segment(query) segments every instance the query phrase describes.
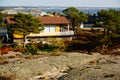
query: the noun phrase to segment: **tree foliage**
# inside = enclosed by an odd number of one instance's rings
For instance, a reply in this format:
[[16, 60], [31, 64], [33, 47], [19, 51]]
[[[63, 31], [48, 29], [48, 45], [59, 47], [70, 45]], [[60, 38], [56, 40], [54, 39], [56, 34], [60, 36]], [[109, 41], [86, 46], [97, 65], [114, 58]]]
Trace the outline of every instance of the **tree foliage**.
[[13, 29], [19, 33], [21, 33], [22, 31], [23, 35], [27, 35], [32, 32], [32, 33], [36, 33], [40, 32], [43, 28], [39, 28], [43, 26], [40, 26], [40, 20], [36, 18], [33, 18], [32, 15], [28, 15], [19, 13], [20, 14], [15, 15], [13, 21], [15, 21], [15, 23]]
[[13, 26], [12, 29], [14, 31], [18, 34], [21, 34], [22, 33], [24, 37], [23, 43], [24, 41], [24, 48], [25, 46], [25, 40], [27, 35], [31, 33], [39, 33], [42, 29], [43, 31], [43, 26], [41, 24], [39, 19], [32, 17], [32, 15], [28, 14], [30, 15], [20, 13], [16, 15], [15, 15], [13, 19], [14, 23], [15, 22], [12, 26]]
[[102, 9], [104, 10], [98, 11], [98, 16], [101, 16], [103, 20], [103, 27], [107, 29], [108, 31], [112, 31], [116, 33], [120, 33], [120, 10], [111, 9], [107, 10], [106, 10]]
[[8, 25], [5, 23], [5, 19], [6, 15], [1, 13], [0, 11], [0, 27], [6, 27]]
[[81, 22], [87, 21], [87, 15], [85, 13], [81, 12], [76, 8], [75, 7], [71, 7], [69, 8], [68, 8], [64, 10], [63, 11], [63, 12], [67, 17], [70, 21], [71, 23], [72, 29], [75, 30], [75, 27], [79, 27]]

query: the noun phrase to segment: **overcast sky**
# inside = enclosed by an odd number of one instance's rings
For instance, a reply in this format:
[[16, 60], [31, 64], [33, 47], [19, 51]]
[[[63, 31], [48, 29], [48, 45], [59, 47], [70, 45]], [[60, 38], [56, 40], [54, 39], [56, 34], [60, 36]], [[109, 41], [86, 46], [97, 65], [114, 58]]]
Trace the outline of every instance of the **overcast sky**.
[[81, 7], [120, 7], [120, 0], [0, 0], [0, 6], [66, 6]]

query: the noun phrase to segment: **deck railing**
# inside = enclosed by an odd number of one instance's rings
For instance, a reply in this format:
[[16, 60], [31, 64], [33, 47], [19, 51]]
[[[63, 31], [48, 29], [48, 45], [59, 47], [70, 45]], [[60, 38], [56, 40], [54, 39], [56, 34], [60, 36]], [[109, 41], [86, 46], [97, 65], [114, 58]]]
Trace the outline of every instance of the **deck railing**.
[[42, 32], [38, 34], [34, 34], [32, 33], [27, 36], [31, 37], [38, 36], [36, 37], [45, 36], [67, 36], [74, 35], [74, 31], [67, 31], [63, 32]]

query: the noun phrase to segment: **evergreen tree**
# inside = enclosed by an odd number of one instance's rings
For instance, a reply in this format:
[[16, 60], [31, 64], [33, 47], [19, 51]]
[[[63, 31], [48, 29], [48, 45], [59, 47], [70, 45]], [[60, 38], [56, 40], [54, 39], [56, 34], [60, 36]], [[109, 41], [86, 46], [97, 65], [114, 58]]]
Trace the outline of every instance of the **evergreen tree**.
[[13, 26], [12, 29], [12, 30], [18, 34], [22, 33], [23, 35], [23, 46], [25, 49], [25, 46], [26, 36], [31, 33], [39, 33], [42, 29], [43, 31], [43, 26], [41, 24], [39, 19], [35, 18], [31, 15], [29, 14], [30, 15], [20, 13], [16, 15], [15, 15], [13, 19], [14, 23], [15, 22], [12, 26]]
[[0, 27], [7, 27], [7, 23], [6, 25], [5, 20], [6, 15], [1, 13], [0, 11]]
[[68, 8], [64, 10], [63, 11], [63, 12], [67, 17], [70, 21], [71, 23], [72, 29], [75, 31], [76, 28], [80, 26], [81, 22], [87, 21], [87, 15], [81, 12], [76, 8], [75, 7], [72, 7]]
[[102, 10], [98, 12], [98, 14], [101, 18], [102, 16], [103, 22], [103, 27], [108, 31], [112, 31], [116, 33], [120, 33], [120, 10], [108, 9], [110, 10]]

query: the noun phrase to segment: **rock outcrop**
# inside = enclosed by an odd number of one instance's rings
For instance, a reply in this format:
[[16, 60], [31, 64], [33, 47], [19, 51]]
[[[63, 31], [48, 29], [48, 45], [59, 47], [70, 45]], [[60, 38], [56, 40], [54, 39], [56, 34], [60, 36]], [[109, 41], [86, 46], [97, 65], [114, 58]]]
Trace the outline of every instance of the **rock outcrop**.
[[[92, 55], [76, 53], [64, 53], [64, 55], [58, 56], [48, 56], [39, 58], [25, 58], [17, 57], [17, 60], [9, 62], [10, 63], [2, 64], [0, 66], [0, 75], [4, 76], [5, 75], [14, 75], [16, 76], [16, 80], [104, 80], [106, 79], [115, 80], [113, 79], [118, 80], [120, 79], [119, 75], [120, 77], [120, 56], [118, 56], [114, 57], [105, 55], [101, 55], [97, 53], [93, 53]], [[12, 58], [12, 59], [16, 59], [14, 58]], [[11, 57], [10, 59], [11, 61]]]

